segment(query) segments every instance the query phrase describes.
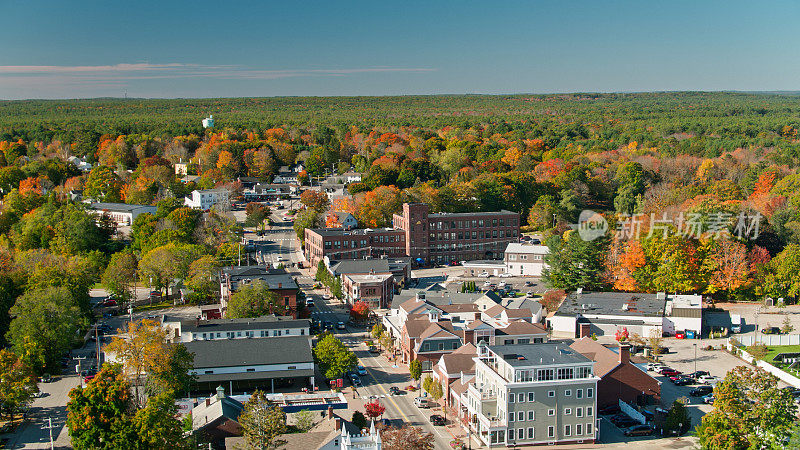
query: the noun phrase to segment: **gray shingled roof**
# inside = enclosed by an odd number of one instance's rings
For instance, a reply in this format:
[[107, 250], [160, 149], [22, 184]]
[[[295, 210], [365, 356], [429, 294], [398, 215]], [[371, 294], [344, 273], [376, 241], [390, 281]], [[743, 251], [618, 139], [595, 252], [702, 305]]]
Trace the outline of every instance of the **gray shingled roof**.
[[188, 342], [183, 344], [188, 351], [195, 354], [194, 365], [195, 369], [218, 367], [243, 366], [313, 362], [310, 341], [308, 336], [268, 338], [234, 339], [206, 340]]
[[488, 346], [491, 351], [501, 357], [510, 365], [516, 367], [521, 367], [541, 365], [580, 363], [592, 362], [590, 359], [563, 343], [540, 343], [536, 344], [523, 344], [496, 346]]
[[185, 320], [181, 322], [181, 330], [189, 332], [219, 332], [243, 330], [253, 330], [310, 328], [310, 321], [307, 319], [293, 319], [287, 316], [279, 316], [269, 315], [253, 318], [231, 319], [219, 319], [201, 320], [198, 325], [197, 320]]

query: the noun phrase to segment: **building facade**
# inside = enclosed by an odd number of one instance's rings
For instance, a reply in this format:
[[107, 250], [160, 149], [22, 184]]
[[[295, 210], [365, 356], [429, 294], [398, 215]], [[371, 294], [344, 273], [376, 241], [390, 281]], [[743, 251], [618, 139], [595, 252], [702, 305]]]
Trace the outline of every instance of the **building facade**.
[[460, 415], [475, 434], [486, 446], [541, 445], [576, 443], [594, 443], [597, 435], [596, 396], [598, 379], [593, 373], [591, 360], [561, 343], [536, 344], [496, 346], [478, 346], [474, 382], [470, 384], [462, 398]]
[[542, 245], [536, 245], [525, 243], [512, 242], [507, 245], [504, 254], [504, 259], [507, 273], [520, 276], [541, 276], [543, 269], [547, 267], [543, 258], [549, 253], [549, 247]]
[[305, 229], [305, 238], [304, 257], [314, 267], [327, 256], [330, 260], [361, 259], [368, 257], [398, 257], [405, 256], [405, 250], [404, 235], [402, 231], [390, 228], [372, 229], [359, 229], [347, 230], [340, 228], [324, 228], [320, 229]]
[[139, 215], [145, 213], [155, 214], [157, 210], [155, 206], [117, 203], [91, 203], [89, 206], [89, 211], [98, 216], [107, 216], [118, 226], [130, 226]]
[[500, 259], [508, 243], [517, 241], [519, 238], [520, 214], [509, 211], [460, 213], [441, 213], [431, 214], [429, 205], [422, 203], [404, 203], [402, 214], [393, 215], [393, 227], [402, 230], [405, 236], [406, 254], [416, 259], [439, 263], [464, 260], [489, 259]]
[[384, 309], [390, 306], [394, 293], [394, 278], [392, 274], [380, 274], [371, 273], [367, 274], [346, 274], [342, 275], [342, 289], [346, 303], [353, 305], [357, 301], [363, 301], [367, 303], [371, 309]]
[[225, 207], [229, 206], [229, 202], [230, 192], [226, 189], [207, 189], [203, 190], [195, 190], [191, 192], [191, 197], [186, 197], [184, 201], [185, 206], [205, 211], [211, 209], [213, 206], [218, 205]]
[[231, 266], [222, 268], [220, 275], [220, 302], [224, 313], [231, 298], [241, 285], [258, 280], [268, 285], [270, 291], [274, 293], [277, 301], [275, 314], [292, 316], [297, 319], [299, 311], [297, 301], [299, 287], [294, 277], [283, 269], [275, 269], [265, 266]]

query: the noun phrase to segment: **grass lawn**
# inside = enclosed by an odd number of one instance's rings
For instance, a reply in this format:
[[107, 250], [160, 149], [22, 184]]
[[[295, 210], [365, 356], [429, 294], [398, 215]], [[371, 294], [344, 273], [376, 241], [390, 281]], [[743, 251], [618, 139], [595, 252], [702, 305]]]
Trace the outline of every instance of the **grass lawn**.
[[800, 345], [790, 345], [788, 346], [769, 346], [767, 355], [763, 359], [767, 362], [774, 364], [773, 359], [775, 356], [781, 353], [800, 353]]

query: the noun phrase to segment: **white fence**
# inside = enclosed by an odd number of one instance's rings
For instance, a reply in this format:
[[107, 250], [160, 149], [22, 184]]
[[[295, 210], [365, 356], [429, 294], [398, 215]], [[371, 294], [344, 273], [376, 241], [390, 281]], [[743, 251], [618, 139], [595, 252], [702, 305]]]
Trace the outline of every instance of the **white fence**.
[[[794, 376], [767, 362], [762, 360], [757, 360], [755, 365], [774, 375], [786, 383], [796, 388], [800, 388], [800, 378]], [[729, 338], [727, 346], [728, 350], [733, 354], [746, 361], [752, 364], [755, 358], [746, 352], [744, 348], [738, 348], [733, 346]], [[766, 344], [769, 345], [780, 345], [778, 344]], [[789, 335], [792, 336], [800, 336], [800, 335]], [[759, 343], [764, 341], [755, 341]], [[745, 344], [749, 346], [753, 344]], [[737, 338], [740, 342], [742, 340]]]
[[754, 335], [732, 336], [744, 346], [750, 346], [756, 343], [762, 343], [769, 346], [800, 345], [800, 334], [762, 335]]
[[643, 414], [642, 414], [637, 410], [633, 407], [624, 401], [620, 399], [618, 400], [621, 411], [623, 412], [633, 419], [638, 421], [642, 424], [646, 424], [646, 419]]

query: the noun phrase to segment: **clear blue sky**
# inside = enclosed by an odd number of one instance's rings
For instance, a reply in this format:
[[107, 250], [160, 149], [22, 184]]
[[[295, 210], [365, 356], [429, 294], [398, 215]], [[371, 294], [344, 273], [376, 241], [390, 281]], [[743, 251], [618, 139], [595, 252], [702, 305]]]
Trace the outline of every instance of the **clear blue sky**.
[[285, 95], [379, 95], [457, 93], [530, 93], [689, 90], [800, 90], [800, 25], [800, 2], [716, 1], [578, 1], [493, 0], [475, 1], [236, 1], [0, 0], [0, 99], [97, 97], [102, 96], [164, 97], [280, 96]]

